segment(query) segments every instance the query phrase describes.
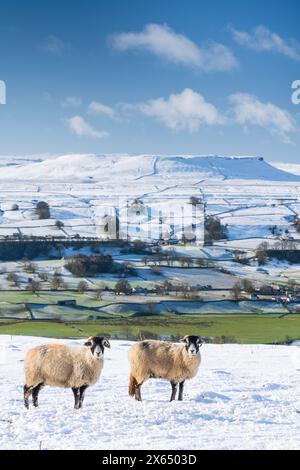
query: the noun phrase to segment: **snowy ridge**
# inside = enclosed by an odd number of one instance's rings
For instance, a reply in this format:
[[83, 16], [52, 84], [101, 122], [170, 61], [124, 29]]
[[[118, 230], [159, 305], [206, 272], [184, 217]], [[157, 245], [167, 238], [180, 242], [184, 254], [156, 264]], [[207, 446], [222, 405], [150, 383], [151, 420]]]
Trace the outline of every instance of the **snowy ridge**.
[[13, 164], [9, 164], [9, 159], [5, 157], [6, 165], [0, 167], [0, 180], [12, 179], [23, 180], [66, 180], [86, 182], [99, 181], [136, 180], [152, 178], [158, 180], [187, 178], [194, 179], [227, 179], [285, 181], [300, 181], [300, 176], [289, 173], [273, 166], [258, 157], [242, 157], [179, 155], [130, 155], [126, 154], [108, 155], [82, 154], [69, 154], [59, 156], [36, 159], [12, 159]]
[[272, 165], [277, 168], [286, 172], [292, 173], [292, 174], [296, 175], [300, 175], [300, 164], [284, 163], [272, 162]]
[[236, 344], [220, 345], [206, 344], [201, 348], [202, 362], [197, 377], [186, 383], [183, 402], [168, 402], [171, 388], [169, 383], [161, 380], [148, 380], [142, 390], [143, 402], [136, 402], [127, 395], [129, 369], [127, 353], [131, 343], [127, 341], [112, 341], [111, 350], [105, 351], [104, 369], [99, 383], [87, 390], [83, 408], [79, 411], [73, 409], [73, 393], [69, 390], [47, 387], [40, 392], [40, 408], [27, 410], [23, 407], [23, 362], [25, 351], [30, 347], [49, 342], [82, 344], [82, 341], [62, 340], [51, 340], [43, 338], [0, 336], [0, 368], [2, 387], [7, 392], [1, 395], [0, 418], [0, 449], [125, 449], [296, 449], [300, 448], [299, 423], [300, 400], [299, 395], [299, 371], [300, 359], [299, 348], [295, 346], [240, 345]]

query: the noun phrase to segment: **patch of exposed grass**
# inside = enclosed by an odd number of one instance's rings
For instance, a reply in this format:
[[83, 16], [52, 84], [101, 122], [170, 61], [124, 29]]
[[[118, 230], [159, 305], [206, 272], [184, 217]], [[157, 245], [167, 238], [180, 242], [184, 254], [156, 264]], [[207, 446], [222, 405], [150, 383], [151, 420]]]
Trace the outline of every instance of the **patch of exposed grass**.
[[89, 322], [49, 322], [38, 321], [0, 322], [0, 334], [25, 335], [53, 337], [84, 337], [99, 333], [115, 337], [133, 339], [140, 337], [161, 336], [179, 336], [187, 334], [197, 334], [214, 338], [218, 342], [229, 337], [231, 342], [246, 343], [280, 343], [285, 342], [287, 338], [300, 339], [300, 315], [287, 315], [283, 317], [248, 315], [209, 315], [193, 316], [169, 315], [145, 317], [119, 317]]

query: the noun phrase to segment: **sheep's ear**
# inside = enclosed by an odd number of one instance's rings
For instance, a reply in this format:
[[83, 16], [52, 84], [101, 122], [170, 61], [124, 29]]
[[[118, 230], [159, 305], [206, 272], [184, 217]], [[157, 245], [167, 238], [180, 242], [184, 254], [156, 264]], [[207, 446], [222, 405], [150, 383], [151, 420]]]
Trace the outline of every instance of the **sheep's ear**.
[[189, 336], [187, 335], [183, 337], [180, 341], [186, 343], [190, 342], [189, 341]]
[[108, 339], [107, 338], [103, 338], [103, 345], [108, 348], [110, 348], [110, 344]]

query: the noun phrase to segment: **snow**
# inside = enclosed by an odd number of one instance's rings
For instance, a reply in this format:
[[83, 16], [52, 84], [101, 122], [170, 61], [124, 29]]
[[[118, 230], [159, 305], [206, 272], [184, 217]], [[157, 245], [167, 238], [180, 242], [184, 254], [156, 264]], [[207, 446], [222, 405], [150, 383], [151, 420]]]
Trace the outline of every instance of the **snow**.
[[198, 179], [254, 179], [263, 179], [273, 181], [299, 181], [299, 177], [275, 167], [258, 157], [244, 157], [181, 155], [130, 155], [126, 154], [108, 155], [82, 154], [69, 154], [35, 161], [31, 159], [1, 167], [0, 179], [52, 180], [76, 180], [84, 182], [92, 182], [93, 180], [108, 181], [126, 177], [132, 180], [138, 180], [142, 178], [152, 177], [165, 179], [178, 178], [182, 179], [182, 174]]
[[272, 162], [271, 165], [281, 170], [291, 173], [295, 175], [300, 175], [300, 164], [285, 163], [279, 162]]
[[[71, 391], [47, 387], [40, 394], [40, 408], [28, 410], [23, 407], [22, 396], [23, 377], [22, 372], [24, 353], [30, 347], [51, 341], [43, 338], [0, 336], [1, 403], [0, 410], [0, 449], [7, 449], [179, 449], [300, 449], [299, 422], [300, 399], [299, 390], [300, 349], [295, 346], [251, 345], [218, 345], [206, 344], [201, 348], [202, 362], [197, 377], [186, 383], [183, 402], [169, 402], [171, 387], [166, 381], [150, 380], [142, 387], [143, 402], [139, 403], [127, 396], [128, 370], [127, 352], [131, 343], [127, 341], [112, 341], [111, 350], [105, 350], [105, 364], [99, 384], [87, 390], [83, 410], [73, 410], [73, 395]], [[83, 342], [76, 340], [54, 340], [61, 343], [76, 344]]]
[[164, 277], [170, 280], [175, 284], [184, 282], [192, 285], [199, 284], [205, 285], [209, 284], [213, 286], [213, 288], [231, 288], [236, 281], [236, 280], [232, 275], [225, 274], [213, 269], [198, 268], [190, 268], [187, 270], [175, 267], [170, 268], [164, 267], [159, 269]]
[[[119, 154], [113, 155], [71, 154], [52, 156], [48, 155], [0, 157], [0, 238], [17, 233], [23, 235], [72, 237], [78, 234], [83, 237], [113, 238], [113, 233], [108, 235], [104, 229], [106, 222], [105, 215], [119, 214], [121, 236], [141, 239], [156, 238], [169, 232], [172, 225], [177, 236], [181, 236], [183, 212], [186, 232], [190, 232], [193, 223], [197, 240], [201, 245], [203, 238], [203, 207], [191, 209], [190, 196], [204, 198], [207, 214], [217, 214], [228, 227], [228, 240], [249, 239], [242, 244], [251, 249], [256, 238], [275, 237], [289, 230], [289, 236], [295, 236], [292, 220], [299, 211], [299, 187], [300, 175], [284, 171], [257, 157], [245, 157], [182, 155], [137, 155]], [[44, 221], [36, 220], [35, 207], [39, 200], [48, 201], [52, 218]], [[138, 216], [127, 208], [137, 198], [143, 201], [146, 211]], [[64, 224], [63, 230], [57, 230], [54, 226], [56, 220], [61, 220]], [[278, 225], [278, 233], [271, 235], [268, 226]], [[11, 211], [13, 204], [18, 204], [19, 210]]]

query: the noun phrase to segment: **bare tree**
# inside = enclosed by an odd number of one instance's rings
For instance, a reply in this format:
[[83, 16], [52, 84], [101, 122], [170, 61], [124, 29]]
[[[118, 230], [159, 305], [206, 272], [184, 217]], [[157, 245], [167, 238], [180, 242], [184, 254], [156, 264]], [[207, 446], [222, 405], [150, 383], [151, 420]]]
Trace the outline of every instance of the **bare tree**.
[[40, 290], [40, 282], [36, 280], [30, 280], [26, 287], [26, 290], [30, 291], [34, 293], [38, 293], [36, 292]]
[[116, 292], [118, 293], [131, 294], [132, 292], [132, 288], [130, 284], [127, 280], [120, 280], [116, 283], [115, 288]]
[[49, 219], [50, 217], [50, 209], [49, 204], [43, 201], [39, 201], [36, 207], [36, 214], [37, 214], [39, 219]]
[[87, 291], [88, 287], [88, 283], [85, 281], [83, 280], [79, 282], [77, 286], [77, 289], [79, 293], [83, 293]]
[[233, 286], [231, 290], [232, 294], [232, 295], [235, 301], [238, 301], [240, 299], [242, 288], [240, 283], [238, 280]]

